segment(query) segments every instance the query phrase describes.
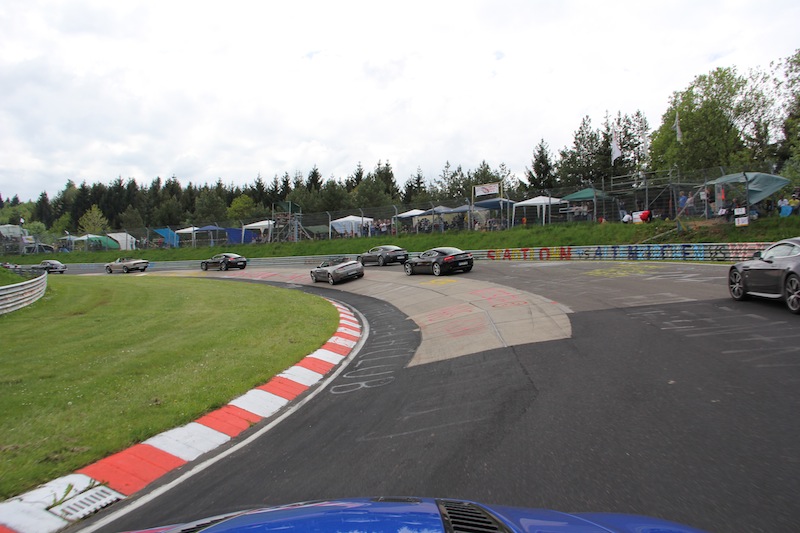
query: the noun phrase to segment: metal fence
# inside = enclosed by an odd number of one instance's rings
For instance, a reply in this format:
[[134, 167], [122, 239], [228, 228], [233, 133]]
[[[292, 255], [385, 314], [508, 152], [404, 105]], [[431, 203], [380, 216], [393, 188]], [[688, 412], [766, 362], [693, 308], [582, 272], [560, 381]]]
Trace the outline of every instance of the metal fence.
[[0, 286], [0, 314], [6, 314], [22, 308], [33, 303], [42, 297], [46, 291], [48, 274], [45, 272], [33, 278], [13, 285]]

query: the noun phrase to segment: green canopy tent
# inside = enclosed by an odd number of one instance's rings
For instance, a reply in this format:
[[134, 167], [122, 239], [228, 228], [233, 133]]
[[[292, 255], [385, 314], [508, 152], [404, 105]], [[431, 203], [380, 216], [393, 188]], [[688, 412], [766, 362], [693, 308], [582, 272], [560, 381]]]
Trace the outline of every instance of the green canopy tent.
[[614, 200], [614, 198], [600, 190], [598, 190], [592, 187], [589, 187], [565, 196], [560, 200], [567, 202], [582, 202], [593, 201], [593, 217], [596, 222], [597, 220], [597, 200], [605, 201], [606, 200]]
[[746, 184], [746, 202], [749, 212], [749, 206], [756, 204], [782, 189], [789, 184], [789, 180], [780, 176], [765, 173], [753, 172], [741, 172], [739, 173], [726, 175], [709, 182], [709, 184], [715, 185], [717, 191], [724, 190], [724, 185], [741, 184]]
[[101, 235], [88, 234], [74, 239], [74, 242], [86, 241], [87, 250], [95, 249], [114, 250], [119, 250], [120, 246], [118, 242], [107, 236]]
[[613, 198], [613, 197], [599, 190], [592, 188], [586, 188], [560, 198], [563, 201], [571, 202], [592, 201], [599, 199], [604, 200]]

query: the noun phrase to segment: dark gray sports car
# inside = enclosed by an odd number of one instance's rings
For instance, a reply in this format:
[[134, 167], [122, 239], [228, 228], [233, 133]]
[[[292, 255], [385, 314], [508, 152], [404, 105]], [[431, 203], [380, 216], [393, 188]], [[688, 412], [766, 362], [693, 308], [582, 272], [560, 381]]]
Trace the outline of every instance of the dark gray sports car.
[[404, 267], [406, 274], [410, 275], [418, 273], [431, 273], [436, 276], [456, 271], [470, 272], [473, 267], [473, 257], [471, 253], [452, 247], [440, 247], [427, 250], [416, 257], [410, 258], [405, 262]]
[[364, 276], [364, 270], [363, 266], [359, 261], [351, 260], [346, 257], [336, 257], [321, 262], [320, 265], [310, 271], [310, 275], [313, 282], [322, 281], [326, 281], [331, 285], [349, 279], [360, 278]]
[[408, 258], [408, 251], [396, 245], [381, 245], [372, 248], [368, 251], [360, 255], [357, 259], [364, 265], [368, 263], [375, 263], [379, 266], [383, 266], [390, 263], [397, 262], [403, 264]]
[[728, 286], [731, 297], [735, 300], [740, 301], [752, 296], [779, 300], [783, 300], [790, 311], [796, 314], [800, 314], [800, 236], [776, 242], [762, 252], [755, 252], [753, 259], [737, 263], [730, 268], [728, 278]]
[[201, 261], [201, 269], [205, 271], [211, 268], [217, 268], [224, 271], [233, 268], [245, 269], [247, 265], [247, 259], [239, 254], [233, 253], [221, 253], [215, 255], [209, 259]]

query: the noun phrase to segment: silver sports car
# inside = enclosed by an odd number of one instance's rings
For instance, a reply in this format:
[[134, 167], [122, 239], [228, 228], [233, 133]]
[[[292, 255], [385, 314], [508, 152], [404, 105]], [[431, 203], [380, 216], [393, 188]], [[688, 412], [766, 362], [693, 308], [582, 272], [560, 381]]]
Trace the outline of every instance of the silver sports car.
[[326, 281], [332, 285], [344, 280], [364, 277], [364, 267], [359, 261], [351, 260], [346, 257], [338, 257], [323, 261], [320, 265], [310, 271], [310, 275], [313, 282], [322, 281]]

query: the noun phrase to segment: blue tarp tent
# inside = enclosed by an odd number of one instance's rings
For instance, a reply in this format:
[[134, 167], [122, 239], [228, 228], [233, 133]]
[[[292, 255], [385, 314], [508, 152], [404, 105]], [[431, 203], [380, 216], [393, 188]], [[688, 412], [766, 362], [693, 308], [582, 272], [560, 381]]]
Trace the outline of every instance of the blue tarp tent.
[[164, 238], [164, 244], [168, 246], [175, 247], [179, 247], [179, 236], [173, 231], [169, 228], [161, 228], [153, 230], [158, 234]]
[[224, 228], [227, 235], [227, 241], [229, 244], [240, 243], [244, 243], [248, 244], [252, 242], [256, 239], [256, 233], [247, 229], [243, 230], [242, 228]]

